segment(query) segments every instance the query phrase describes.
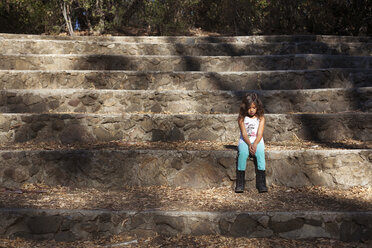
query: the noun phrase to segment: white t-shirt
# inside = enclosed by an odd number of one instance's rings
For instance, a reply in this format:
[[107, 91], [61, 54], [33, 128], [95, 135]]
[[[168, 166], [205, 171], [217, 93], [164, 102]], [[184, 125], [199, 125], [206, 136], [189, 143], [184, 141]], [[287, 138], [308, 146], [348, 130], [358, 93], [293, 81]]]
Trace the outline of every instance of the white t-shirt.
[[[257, 117], [251, 118], [247, 116], [244, 119], [244, 124], [250, 141], [252, 144], [255, 140], [257, 136], [258, 129], [260, 121]], [[242, 134], [240, 137], [239, 144], [242, 142], [244, 142]], [[263, 138], [262, 138], [260, 142], [263, 142]]]

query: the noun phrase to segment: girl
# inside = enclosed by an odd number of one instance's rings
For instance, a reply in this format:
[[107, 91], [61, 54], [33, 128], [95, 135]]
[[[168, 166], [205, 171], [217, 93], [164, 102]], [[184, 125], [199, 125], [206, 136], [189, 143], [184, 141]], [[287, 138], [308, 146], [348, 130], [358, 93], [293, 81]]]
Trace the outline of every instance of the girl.
[[249, 154], [256, 157], [257, 164], [256, 183], [256, 187], [260, 193], [267, 192], [265, 170], [265, 163], [264, 144], [263, 135], [265, 122], [263, 105], [256, 93], [249, 93], [251, 94], [246, 94], [242, 101], [240, 108], [238, 122], [241, 134], [238, 147], [239, 154], [238, 156], [237, 179], [235, 193], [241, 193], [244, 191], [246, 162], [248, 158]]

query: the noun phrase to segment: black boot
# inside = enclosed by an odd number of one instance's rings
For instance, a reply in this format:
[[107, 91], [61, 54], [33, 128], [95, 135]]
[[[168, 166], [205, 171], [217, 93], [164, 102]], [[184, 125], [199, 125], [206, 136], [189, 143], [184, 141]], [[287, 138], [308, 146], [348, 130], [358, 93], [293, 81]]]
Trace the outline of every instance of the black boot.
[[259, 193], [263, 193], [268, 191], [267, 187], [266, 186], [266, 178], [265, 171], [263, 170], [257, 170], [256, 181], [257, 179], [257, 186]]
[[241, 171], [237, 170], [237, 174], [236, 185], [235, 192], [238, 193], [243, 193], [245, 186], [245, 171]]

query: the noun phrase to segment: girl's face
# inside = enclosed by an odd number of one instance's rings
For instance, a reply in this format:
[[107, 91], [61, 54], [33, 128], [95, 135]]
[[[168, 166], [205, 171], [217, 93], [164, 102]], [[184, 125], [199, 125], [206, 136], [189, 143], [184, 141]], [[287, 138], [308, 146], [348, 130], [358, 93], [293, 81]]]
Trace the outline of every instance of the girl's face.
[[256, 106], [253, 102], [248, 109], [248, 115], [251, 117], [255, 116], [255, 115], [257, 111], [257, 110]]

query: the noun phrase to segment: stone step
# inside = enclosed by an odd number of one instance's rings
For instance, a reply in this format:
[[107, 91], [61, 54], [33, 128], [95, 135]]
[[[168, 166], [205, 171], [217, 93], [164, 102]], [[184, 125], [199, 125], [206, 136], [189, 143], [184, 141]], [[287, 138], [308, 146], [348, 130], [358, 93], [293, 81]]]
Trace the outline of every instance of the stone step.
[[0, 113], [43, 113], [47, 112], [54, 113], [62, 112], [91, 113], [126, 113], [137, 112], [160, 113], [238, 113], [242, 97], [249, 92], [254, 92], [258, 93], [265, 106], [265, 113], [279, 113], [314, 112], [331, 113], [349, 111], [363, 111], [372, 112], [372, 87], [363, 88], [337, 89], [295, 90], [253, 91], [195, 91], [173, 90], [156, 91], [146, 90], [93, 90], [59, 89], [13, 90], [0, 90]]
[[73, 41], [47, 40], [0, 39], [0, 54], [84, 54], [129, 55], [173, 55], [196, 56], [231, 56], [254, 55], [294, 54], [320, 54], [341, 55], [372, 56], [372, 43], [359, 42], [357, 43], [343, 43], [305, 42], [289, 42], [257, 43], [253, 44], [247, 43], [202, 43], [197, 44], [171, 43], [153, 44], [155, 43], [131, 43], [107, 42]]
[[[131, 141], [193, 141], [200, 140], [229, 142], [238, 140], [239, 134], [236, 114], [136, 114], [132, 113], [124, 114], [81, 114], [69, 113], [51, 114], [0, 114], [0, 142], [5, 143], [36, 141], [56, 141], [65, 144], [120, 140]], [[265, 141], [278, 141], [307, 140], [320, 142], [339, 141], [350, 139], [365, 141], [372, 141], [372, 113], [351, 113], [321, 114], [266, 114]]]
[[[89, 148], [84, 149], [69, 147], [62, 149], [55, 149], [51, 146], [41, 149], [31, 146], [31, 150], [26, 148], [0, 150], [0, 183], [1, 187], [16, 188], [28, 183], [40, 183], [52, 186], [64, 185], [70, 187], [80, 187], [112, 190], [127, 186], [162, 186], [196, 188], [233, 187], [236, 176], [236, 167], [237, 151], [235, 146], [227, 146], [221, 150], [202, 150], [207, 148], [197, 144], [192, 146], [193, 150], [186, 150], [182, 148], [166, 150], [161, 144], [157, 144], [153, 149], [139, 148], [135, 142], [128, 146], [115, 146], [99, 148]], [[314, 148], [289, 150], [284, 147], [275, 149], [275, 147], [269, 145], [265, 153], [267, 182], [268, 186], [277, 185], [295, 188], [307, 186], [324, 186], [330, 188], [349, 188], [357, 186], [370, 186], [372, 182], [372, 149], [318, 149]], [[253, 160], [248, 160], [246, 172], [246, 189], [255, 189], [255, 166]]]
[[[4, 224], [2, 238], [7, 237], [15, 238], [20, 237], [29, 239], [62, 241], [69, 242], [77, 240], [89, 240], [127, 233], [135, 234], [140, 233], [150, 235], [162, 234], [167, 236], [186, 235], [216, 235], [257, 238], [278, 237], [289, 239], [309, 239], [320, 238], [333, 239], [351, 242], [361, 241], [365, 242], [371, 239], [372, 225], [372, 212], [311, 212], [307, 211], [285, 212], [211, 212], [161, 211], [156, 210], [142, 211], [130, 211], [122, 210], [118, 211], [100, 210], [48, 210], [26, 209], [0, 209], [0, 218], [8, 220]], [[362, 243], [352, 247], [369, 247]], [[326, 247], [331, 247], [338, 242], [333, 241]], [[142, 243], [147, 246], [147, 242]]]
[[37, 88], [60, 89], [84, 88], [89, 89], [114, 89], [137, 90], [235, 90], [280, 90], [324, 88], [337, 88], [372, 87], [372, 70], [368, 69], [347, 69], [324, 69], [306, 70], [272, 71], [234, 72], [170, 72], [150, 71], [146, 72], [126, 71], [36, 71], [0, 70], [0, 89], [33, 89]]
[[[109, 191], [86, 189], [45, 188], [33, 190], [8, 190], [2, 193], [2, 205], [0, 216], [3, 221], [0, 227], [0, 237], [5, 238], [21, 237], [31, 239], [45, 239], [61, 241], [82, 240], [107, 237], [120, 234], [157, 234], [174, 236], [179, 235], [216, 235], [257, 238], [280, 237], [290, 239], [328, 238], [346, 241], [360, 241], [367, 242], [372, 239], [372, 221], [371, 200], [365, 192], [369, 189], [359, 188], [350, 193], [350, 190], [328, 191], [322, 188], [293, 190], [284, 188], [272, 189], [267, 194], [259, 194], [252, 191], [241, 194], [234, 194], [231, 188], [224, 187], [205, 190], [194, 190], [178, 188], [174, 189], [166, 187], [132, 188], [124, 188], [119, 191]], [[19, 207], [6, 207], [15, 205]]]
[[236, 57], [226, 56], [157, 56], [153, 55], [139, 56], [97, 55], [89, 55], [73, 54], [63, 55], [59, 54], [37, 55], [0, 55], [0, 69], [23, 70], [124, 70], [147, 71], [210, 71], [216, 72], [231, 71], [251, 71], [274, 70], [290, 70], [313, 69], [340, 68], [347, 68], [370, 69], [372, 57], [368, 56], [319, 55], [315, 54], [269, 55], [240, 56]]
[[215, 36], [217, 37], [209, 36], [200, 36], [196, 37], [188, 36], [72, 36], [61, 36], [39, 35], [15, 34], [0, 34], [0, 39], [46, 40], [65, 40], [80, 41], [103, 42], [152, 43], [160, 44], [163, 43], [183, 43], [187, 44], [202, 43], [224, 43], [228, 42], [241, 43], [249, 43], [280, 42], [299, 42], [312, 41], [330, 43], [357, 42], [372, 42], [372, 37], [364, 36], [342, 36], [320, 35], [275, 35], [253, 36]]

